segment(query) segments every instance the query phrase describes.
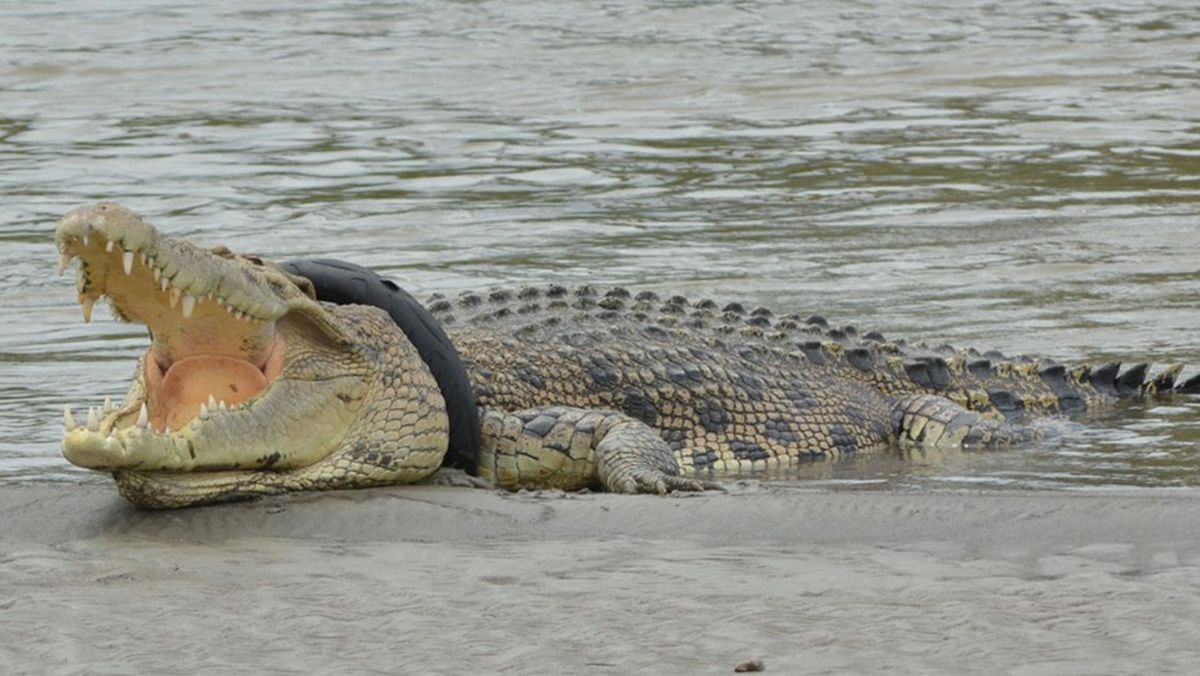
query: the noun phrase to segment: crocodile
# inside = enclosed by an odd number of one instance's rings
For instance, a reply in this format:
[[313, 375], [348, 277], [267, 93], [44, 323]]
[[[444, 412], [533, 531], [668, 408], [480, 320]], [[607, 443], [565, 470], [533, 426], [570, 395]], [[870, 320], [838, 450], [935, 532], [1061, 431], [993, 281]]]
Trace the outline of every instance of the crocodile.
[[1180, 380], [1181, 365], [1151, 374], [1145, 364], [1066, 365], [1042, 359], [896, 340], [810, 317], [674, 295], [554, 285], [427, 298], [425, 318], [447, 337], [469, 379], [468, 410], [464, 414], [404, 329], [381, 306], [322, 301], [317, 284], [288, 265], [164, 235], [126, 207], [108, 202], [73, 210], [56, 227], [61, 273], [78, 257], [76, 286], [85, 321], [103, 296], [115, 318], [147, 326], [150, 345], [139, 361], [124, 402], [91, 407], [81, 423], [67, 406], [63, 454], [74, 465], [112, 473], [121, 496], [143, 508], [170, 508], [237, 500], [291, 491], [353, 488], [419, 482], [447, 463], [455, 426], [475, 431], [456, 459], [478, 479], [503, 488], [602, 489], [625, 494], [718, 489], [722, 478], [791, 467], [800, 463], [903, 447], [1002, 448], [1039, 439], [1038, 419], [1059, 419], [1127, 397], [1200, 390], [1200, 376]]

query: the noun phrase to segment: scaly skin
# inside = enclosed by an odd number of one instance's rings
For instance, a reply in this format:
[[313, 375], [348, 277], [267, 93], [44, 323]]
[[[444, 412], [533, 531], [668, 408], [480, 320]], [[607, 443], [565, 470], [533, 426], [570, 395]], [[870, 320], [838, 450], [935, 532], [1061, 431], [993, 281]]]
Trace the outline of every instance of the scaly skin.
[[[1032, 427], [1013, 422], [1014, 414], [1071, 413], [1120, 397], [1172, 390], [1180, 368], [1168, 369], [1146, 383], [1144, 365], [1121, 372], [1113, 365], [1092, 370], [943, 348], [930, 350], [827, 326], [821, 318], [777, 317], [767, 310], [642, 294], [553, 287], [428, 300], [465, 361], [480, 410], [482, 438], [478, 474], [504, 487], [602, 487], [622, 493], [704, 489], [715, 476], [784, 467], [816, 458], [877, 451], [898, 445], [1001, 447], [1038, 438]], [[92, 410], [83, 425], [67, 409], [64, 455], [77, 465], [114, 473], [120, 494], [141, 507], [163, 508], [220, 502], [289, 491], [364, 487], [418, 481], [437, 471], [448, 444], [448, 415], [437, 383], [401, 330], [378, 308], [317, 303], [311, 283], [263, 260], [164, 237], [126, 208], [106, 203], [68, 213], [55, 232], [64, 268], [76, 255], [82, 260], [77, 284], [86, 319], [96, 298], [107, 294], [117, 318], [145, 323], [153, 336], [123, 405]], [[1174, 389], [1200, 390], [1200, 377]]]

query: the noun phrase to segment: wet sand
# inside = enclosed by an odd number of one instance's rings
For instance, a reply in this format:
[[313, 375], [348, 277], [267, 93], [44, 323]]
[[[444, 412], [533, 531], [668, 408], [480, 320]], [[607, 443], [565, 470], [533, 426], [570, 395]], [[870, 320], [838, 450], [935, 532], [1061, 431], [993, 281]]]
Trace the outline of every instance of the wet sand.
[[159, 513], [136, 511], [105, 485], [0, 487], [0, 660], [5, 672], [86, 672], [226, 673], [267, 670], [301, 673], [524, 672], [731, 672], [737, 663], [758, 656], [775, 673], [903, 672], [1117, 673], [1190, 671], [1200, 662], [1200, 504], [1193, 493], [951, 494], [824, 491], [792, 486], [747, 484], [727, 494], [679, 497], [544, 493], [507, 494], [452, 486], [422, 486], [274, 498], [248, 504]]

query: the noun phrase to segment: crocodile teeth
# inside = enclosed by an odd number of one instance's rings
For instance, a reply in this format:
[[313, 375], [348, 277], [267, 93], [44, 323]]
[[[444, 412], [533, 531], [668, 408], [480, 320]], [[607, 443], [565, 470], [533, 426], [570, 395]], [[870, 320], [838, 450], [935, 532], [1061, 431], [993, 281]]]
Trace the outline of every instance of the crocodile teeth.
[[[170, 297], [170, 307], [173, 308], [178, 304], [181, 296], [181, 292], [175, 287], [171, 287], [169, 291]], [[166, 282], [165, 277], [164, 279], [164, 285]]]
[[115, 244], [113, 240], [109, 240], [106, 242], [105, 249], [106, 253], [111, 253], [114, 248], [114, 244]]
[[64, 252], [59, 254], [58, 269], [58, 274], [61, 276], [65, 271], [69, 265], [72, 258], [70, 255]]
[[213, 395], [209, 394], [207, 405], [209, 409], [217, 409], [217, 403]]
[[82, 237], [82, 242], [85, 247], [89, 245], [90, 238], [90, 234], [84, 234]]
[[219, 403], [219, 406], [222, 411], [227, 411], [227, 406], [225, 401], [221, 400]]
[[64, 405], [64, 424], [67, 432], [69, 432], [77, 428], [78, 426], [73, 416], [69, 405]]
[[84, 320], [90, 323], [92, 316], [95, 304], [99, 297], [90, 297], [85, 295], [80, 297], [80, 303]]
[[139, 259], [143, 266], [148, 266], [148, 255], [144, 252], [139, 252]]
[[142, 403], [136, 423], [137, 426], [144, 429], [148, 426], [148, 412], [146, 404]]
[[196, 298], [189, 294], [182, 297], [182, 315], [185, 319], [192, 317], [196, 302]]
[[134, 258], [134, 251], [125, 251], [122, 256], [123, 269], [126, 275], [131, 275]]
[[107, 414], [111, 412], [114, 408], [111, 398], [112, 397], [106, 396], [103, 405], [103, 413], [107, 415]]
[[[162, 272], [161, 268], [155, 267], [153, 269], [153, 274], [155, 282], [159, 282], [162, 276]], [[165, 286], [164, 289], [165, 291]]]
[[199, 411], [199, 418], [202, 420], [209, 420], [209, 411], [207, 406], [203, 403], [201, 403]]
[[91, 431], [98, 431], [99, 425], [96, 409], [93, 407], [89, 407], [87, 419], [87, 428]]

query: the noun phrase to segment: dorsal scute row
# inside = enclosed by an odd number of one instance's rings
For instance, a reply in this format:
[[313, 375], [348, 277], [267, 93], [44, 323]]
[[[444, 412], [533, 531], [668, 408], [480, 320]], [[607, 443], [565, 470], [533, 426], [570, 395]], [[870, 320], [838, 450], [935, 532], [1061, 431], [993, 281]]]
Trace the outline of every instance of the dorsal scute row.
[[761, 306], [748, 309], [740, 302], [720, 303], [707, 297], [694, 301], [681, 294], [664, 295], [648, 290], [633, 292], [621, 285], [601, 291], [587, 284], [571, 288], [555, 284], [477, 292], [463, 291], [453, 298], [433, 294], [426, 305], [438, 320], [450, 325], [459, 321], [477, 325], [516, 321], [511, 331], [518, 337], [543, 339], [566, 330], [636, 333], [651, 341], [691, 340], [730, 350], [749, 359], [768, 356], [837, 370], [891, 392], [921, 390], [941, 393], [961, 402], [1000, 411], [1072, 412], [1082, 410], [1099, 398], [1136, 396], [1169, 391], [1192, 393], [1200, 391], [1200, 374], [1176, 385], [1182, 367], [1168, 367], [1152, 375], [1144, 363], [1122, 369], [1117, 363], [1095, 367], [1066, 365], [1025, 355], [1007, 356], [998, 351], [891, 340], [878, 331], [860, 332], [854, 325], [834, 326], [822, 315], [782, 314]]

